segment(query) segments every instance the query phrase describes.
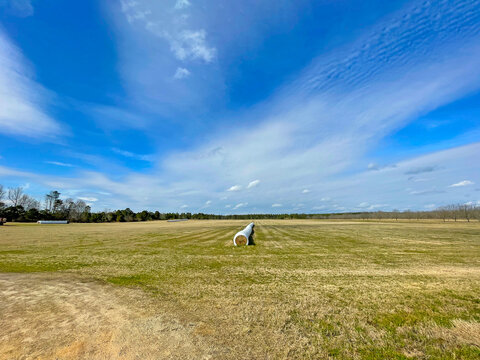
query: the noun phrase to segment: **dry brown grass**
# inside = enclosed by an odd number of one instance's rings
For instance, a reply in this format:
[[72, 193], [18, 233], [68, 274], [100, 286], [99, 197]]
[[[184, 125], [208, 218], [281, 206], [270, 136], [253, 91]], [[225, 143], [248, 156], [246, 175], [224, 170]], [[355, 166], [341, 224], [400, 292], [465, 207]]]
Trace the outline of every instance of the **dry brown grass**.
[[[1, 310], [0, 357], [13, 350], [20, 357], [101, 358], [123, 357], [178, 358], [266, 359], [289, 358], [395, 359], [475, 359], [480, 357], [480, 223], [407, 222], [303, 221], [260, 220], [256, 222], [256, 246], [233, 248], [232, 236], [249, 221], [194, 221], [175, 223], [157, 222], [118, 224], [73, 224], [65, 226], [11, 225], [0, 229], [0, 271], [9, 272], [0, 276], [0, 299], [6, 306]], [[32, 306], [22, 308], [25, 301]], [[41, 332], [42, 324], [49, 330]]]
[[184, 326], [174, 319], [156, 311], [151, 298], [130, 289], [122, 289], [70, 275], [56, 274], [0, 274], [0, 359], [135, 359], [180, 358], [197, 359], [206, 358], [208, 347], [200, 343], [198, 338], [192, 336], [192, 327]]

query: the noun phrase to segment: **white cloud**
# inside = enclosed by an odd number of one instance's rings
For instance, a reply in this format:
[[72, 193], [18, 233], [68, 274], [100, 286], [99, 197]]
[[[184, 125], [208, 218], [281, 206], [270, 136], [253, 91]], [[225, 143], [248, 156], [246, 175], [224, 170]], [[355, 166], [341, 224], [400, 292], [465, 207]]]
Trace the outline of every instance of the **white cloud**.
[[45, 163], [59, 166], [66, 167], [74, 167], [74, 165], [67, 163], [65, 163], [57, 161], [45, 161]]
[[247, 203], [237, 203], [239, 204], [235, 205], [233, 209], [235, 210], [246, 206], [249, 204]]
[[275, 204], [272, 204], [273, 209], [274, 208], [278, 207], [282, 207], [284, 205], [277, 203], [273, 203]]
[[151, 14], [151, 11], [147, 9], [148, 10], [140, 10], [138, 6], [139, 6], [139, 2], [134, 0], [121, 0], [121, 8], [123, 12], [124, 12], [128, 22], [132, 23], [137, 20], [141, 20], [146, 21], [147, 17], [147, 16]]
[[[218, 110], [218, 102], [226, 90], [224, 73], [221, 67], [216, 65], [217, 49], [213, 41], [219, 42], [219, 36], [211, 36], [213, 29], [209, 24], [208, 18], [210, 14], [204, 10], [215, 5], [213, 3], [176, 10], [171, 3], [154, 0], [135, 1], [132, 6], [119, 7], [117, 2], [109, 2], [105, 8], [109, 10], [106, 17], [111, 19], [111, 25], [122, 40], [119, 44], [118, 55], [122, 81], [127, 95], [126, 101], [133, 114], [140, 112], [147, 115], [149, 126], [144, 126], [145, 129], [151, 129], [152, 124], [161, 116], [166, 122], [175, 121], [181, 117], [185, 120], [178, 127], [186, 127], [190, 120], [198, 119], [201, 112], [205, 112], [207, 107]], [[186, 69], [191, 73], [181, 81], [175, 77], [178, 68]], [[211, 119], [216, 116], [212, 110]], [[143, 118], [139, 124], [146, 122]], [[128, 122], [136, 125], [135, 121]]]
[[[188, 16], [184, 14], [166, 14], [164, 7], [160, 4], [156, 4], [148, 1], [144, 3], [140, 3], [135, 1], [122, 1], [121, 9], [129, 23], [140, 22], [146, 30], [158, 37], [168, 41], [171, 50], [176, 58], [183, 61], [192, 60], [202, 60], [207, 63], [211, 62], [215, 59], [217, 51], [215, 47], [210, 46], [207, 41], [207, 32], [203, 29], [192, 30], [188, 24]], [[174, 7], [177, 9], [186, 9], [190, 3], [185, 0], [179, 0]]]
[[[373, 204], [369, 206], [368, 209], [370, 211], [381, 209], [387, 208], [390, 205], [386, 204]], [[344, 207], [343, 209], [345, 209]]]
[[367, 167], [368, 170], [378, 170], [379, 168], [377, 164], [373, 163], [369, 163]]
[[183, 79], [189, 77], [191, 73], [190, 72], [188, 69], [184, 68], [178, 67], [175, 73], [174, 78], [177, 79]]
[[189, 0], [177, 0], [175, 5], [175, 9], [183, 9], [188, 8], [191, 4]]
[[77, 199], [89, 202], [97, 202], [98, 200], [97, 198], [93, 197], [77, 197]]
[[461, 187], [471, 185], [475, 184], [473, 183], [475, 182], [468, 180], [463, 180], [465, 181], [461, 181], [457, 183], [455, 183], [449, 186], [450, 187]]
[[418, 190], [410, 191], [409, 194], [412, 195], [427, 195], [443, 193], [446, 192], [442, 190], [438, 190], [435, 188], [429, 188], [431, 189]]
[[182, 209], [184, 209], [189, 207], [189, 206], [185, 204], [179, 207]]
[[235, 185], [231, 186], [231, 187], [226, 190], [232, 192], [239, 191], [243, 188], [239, 185]]
[[206, 31], [202, 29], [197, 31], [184, 30], [176, 34], [169, 34], [165, 36], [169, 40], [172, 52], [175, 54], [176, 58], [183, 61], [191, 59], [199, 59], [208, 63], [214, 60], [216, 56], [216, 49], [208, 45], [206, 39]]
[[210, 200], [209, 200], [205, 202], [205, 206], [207, 206], [211, 205], [212, 201]]
[[33, 80], [33, 74], [22, 54], [18, 48], [9, 40], [4, 32], [0, 28], [0, 133], [4, 133], [8, 135], [17, 135], [46, 140], [53, 140], [62, 132], [59, 124], [51, 117], [46, 113], [45, 109], [48, 105], [51, 94], [45, 89]]
[[10, 168], [4, 166], [0, 166], [0, 175], [5, 177], [7, 176], [16, 178], [27, 179], [39, 180], [41, 177], [38, 175], [34, 173], [23, 171], [18, 170]]
[[153, 156], [149, 155], [137, 154], [127, 151], [116, 148], [112, 148], [112, 151], [125, 157], [131, 158], [133, 159], [145, 161], [149, 162], [153, 161]]
[[305, 189], [301, 192], [304, 194], [310, 193], [310, 190], [309, 189]]
[[254, 180], [250, 182], [249, 183], [247, 187], [247, 189], [249, 189], [257, 186], [260, 182], [260, 180], [256, 179], [258, 180]]
[[373, 171], [379, 171], [394, 167], [396, 167], [396, 165], [394, 164], [383, 166], [379, 166], [378, 164], [374, 163], [369, 163], [367, 167], [368, 170]]

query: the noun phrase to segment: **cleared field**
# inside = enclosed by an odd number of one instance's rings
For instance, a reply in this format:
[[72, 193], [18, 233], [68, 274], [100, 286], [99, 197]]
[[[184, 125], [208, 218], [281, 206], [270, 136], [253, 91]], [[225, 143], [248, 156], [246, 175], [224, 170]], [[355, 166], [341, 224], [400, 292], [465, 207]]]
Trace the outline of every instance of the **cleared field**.
[[316, 358], [363, 359], [478, 359], [480, 355], [480, 223], [303, 221], [258, 220], [255, 229], [256, 246], [236, 248], [232, 244], [232, 236], [250, 221], [207, 221], [53, 225], [9, 224], [0, 229], [0, 358], [86, 358], [178, 358], [247, 359]]

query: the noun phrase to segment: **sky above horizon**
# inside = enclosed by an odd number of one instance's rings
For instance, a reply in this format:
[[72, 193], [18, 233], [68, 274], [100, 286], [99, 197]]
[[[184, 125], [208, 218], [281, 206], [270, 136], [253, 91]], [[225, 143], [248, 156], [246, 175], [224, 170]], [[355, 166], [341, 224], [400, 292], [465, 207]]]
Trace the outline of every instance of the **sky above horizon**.
[[0, 0], [0, 183], [7, 187], [23, 186], [26, 192], [40, 200], [50, 190], [58, 190], [64, 198], [84, 199], [96, 210], [127, 208], [166, 211], [230, 214], [251, 213], [313, 213], [390, 210], [427, 210], [453, 203], [480, 203], [480, 1], [383, 1], [329, 0], [313, 1], [251, 0], [226, 2], [185, 0], [56, 1], [38, 0]]

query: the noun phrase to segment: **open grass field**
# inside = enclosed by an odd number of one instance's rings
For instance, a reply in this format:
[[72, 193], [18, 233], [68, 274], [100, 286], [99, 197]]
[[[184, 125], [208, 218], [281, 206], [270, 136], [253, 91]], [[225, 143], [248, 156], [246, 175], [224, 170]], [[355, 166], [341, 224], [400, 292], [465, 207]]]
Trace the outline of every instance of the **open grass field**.
[[276, 220], [258, 220], [255, 229], [255, 246], [236, 248], [232, 246], [232, 236], [250, 221], [207, 221], [53, 225], [9, 224], [0, 229], [0, 359], [108, 359], [112, 358], [137, 359], [177, 358], [210, 359], [480, 359], [480, 222], [380, 222]]

